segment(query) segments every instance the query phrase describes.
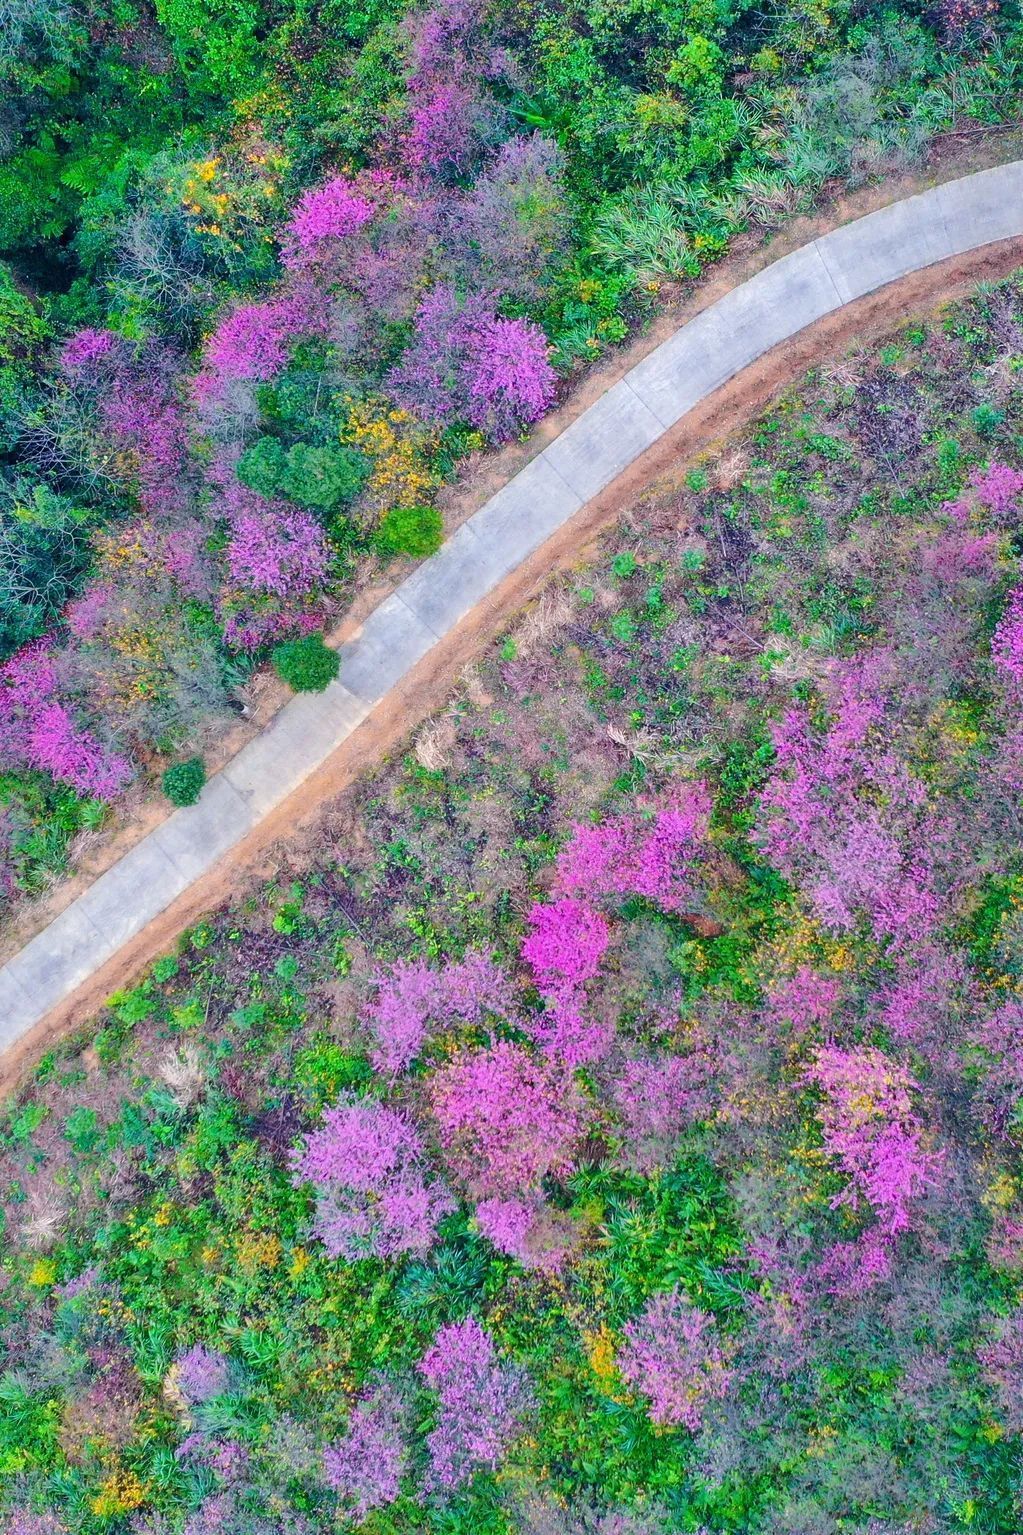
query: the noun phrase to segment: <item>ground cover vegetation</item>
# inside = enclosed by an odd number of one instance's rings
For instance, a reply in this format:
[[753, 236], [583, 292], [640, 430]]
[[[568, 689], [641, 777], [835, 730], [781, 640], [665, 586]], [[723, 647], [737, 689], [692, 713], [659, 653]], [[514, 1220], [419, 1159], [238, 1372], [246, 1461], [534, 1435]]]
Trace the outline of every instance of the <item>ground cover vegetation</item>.
[[912, 163], [937, 133], [1010, 121], [1018, 114], [1022, 50], [1017, 6], [979, 0], [887, 7], [834, 0], [756, 8], [745, 0], [557, 4], [456, 0], [410, 10], [402, 0], [309, 4], [304, 0], [11, 0], [0, 18], [0, 901], [39, 890], [61, 872], [77, 833], [92, 833], [132, 781], [157, 783], [169, 762], [203, 751], [203, 734], [273, 647], [321, 630], [383, 561], [427, 555], [442, 534], [435, 494], [465, 456], [520, 434], [547, 409], [574, 371], [621, 339], [671, 285], [693, 278], [741, 231], [807, 206], [827, 181], [861, 181]]
[[640, 499], [588, 569], [547, 590], [518, 627], [471, 670], [410, 750], [333, 808], [316, 838], [316, 860], [196, 925], [139, 985], [113, 999], [93, 1035], [51, 1053], [0, 1121], [4, 1373], [0, 1377], [0, 1521], [17, 1535], [270, 1535], [361, 1528], [373, 1535], [1014, 1535], [1023, 1511], [1023, 1184], [1021, 1180], [1023, 659], [1023, 280], [1016, 278], [810, 376], [743, 434]]

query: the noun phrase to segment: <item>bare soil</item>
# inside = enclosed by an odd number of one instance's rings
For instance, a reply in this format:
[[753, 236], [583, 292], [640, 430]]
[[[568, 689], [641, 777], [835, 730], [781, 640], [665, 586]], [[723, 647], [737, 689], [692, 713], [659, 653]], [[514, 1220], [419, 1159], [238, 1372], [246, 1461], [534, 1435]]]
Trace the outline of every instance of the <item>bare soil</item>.
[[[839, 310], [768, 353], [691, 412], [598, 497], [587, 504], [444, 638], [330, 758], [208, 875], [199, 880], [5, 1055], [0, 1070], [0, 1096], [15, 1090], [38, 1057], [71, 1030], [87, 1022], [112, 992], [127, 985], [202, 913], [239, 894], [245, 884], [266, 878], [284, 855], [295, 868], [312, 861], [323, 844], [314, 827], [335, 797], [373, 768], [445, 700], [462, 670], [507, 624], [550, 575], [586, 561], [597, 538], [645, 488], [677, 464], [701, 454], [742, 425], [809, 368], [964, 295], [980, 281], [998, 279], [1023, 264], [1023, 239], [1012, 239], [925, 269]], [[928, 174], [889, 180], [883, 186], [834, 198], [811, 218], [796, 218], [766, 245], [749, 236], [693, 291], [663, 309], [643, 336], [593, 369], [560, 409], [548, 416], [526, 444], [515, 444], [483, 459], [442, 498], [446, 529], [450, 533], [627, 371], [695, 314], [769, 263], [844, 222], [940, 182], [1000, 162], [1023, 150], [1023, 131], [939, 154]], [[94, 879], [170, 813], [170, 806], [143, 800], [75, 875], [11, 922], [0, 947], [0, 963], [38, 933]], [[257, 686], [252, 718], [223, 738], [207, 758], [212, 771], [225, 764], [286, 700], [288, 691], [269, 676]], [[398, 571], [393, 581], [366, 587], [330, 637], [337, 643], [352, 636], [377, 604], [408, 572]]]

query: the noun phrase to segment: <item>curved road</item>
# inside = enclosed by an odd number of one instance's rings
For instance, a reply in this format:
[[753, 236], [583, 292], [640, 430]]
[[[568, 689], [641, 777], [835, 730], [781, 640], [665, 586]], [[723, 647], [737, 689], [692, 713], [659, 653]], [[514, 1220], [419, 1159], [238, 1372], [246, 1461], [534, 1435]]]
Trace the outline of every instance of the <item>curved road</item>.
[[322, 694], [295, 697], [208, 785], [196, 806], [176, 812], [120, 859], [0, 970], [0, 1050], [10, 1047], [54, 1011], [241, 842], [338, 748], [422, 659], [505, 578], [697, 405], [753, 362], [814, 322], [900, 278], [989, 244], [1023, 235], [1023, 160], [954, 180], [849, 223], [777, 261], [698, 314], [616, 383], [494, 496], [372, 613], [355, 638], [342, 647], [340, 680]]

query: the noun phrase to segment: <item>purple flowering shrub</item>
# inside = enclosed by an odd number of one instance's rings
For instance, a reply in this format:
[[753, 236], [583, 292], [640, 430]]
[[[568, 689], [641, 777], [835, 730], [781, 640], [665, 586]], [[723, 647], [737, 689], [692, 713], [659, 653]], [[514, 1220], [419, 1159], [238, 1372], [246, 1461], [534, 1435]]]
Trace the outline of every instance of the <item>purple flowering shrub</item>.
[[935, 1180], [941, 1159], [923, 1146], [923, 1126], [913, 1106], [913, 1092], [917, 1085], [905, 1068], [872, 1046], [850, 1051], [832, 1045], [820, 1049], [806, 1076], [824, 1095], [819, 1115], [826, 1153], [837, 1160], [848, 1183], [832, 1200], [834, 1208], [847, 1205], [856, 1210], [862, 1201], [871, 1209], [883, 1233], [892, 1237], [910, 1227], [912, 1205]]
[[725, 1397], [733, 1380], [726, 1350], [711, 1315], [692, 1305], [677, 1287], [652, 1296], [639, 1317], [624, 1327], [625, 1341], [617, 1357], [617, 1367], [626, 1384], [649, 1400], [649, 1417], [656, 1424], [668, 1427], [681, 1426], [694, 1433], [700, 1426], [707, 1406]]
[[422, 1052], [434, 1030], [458, 1023], [477, 1027], [487, 1015], [510, 1019], [516, 1009], [509, 978], [493, 961], [481, 953], [470, 953], [460, 962], [449, 962], [438, 971], [421, 962], [398, 961], [390, 970], [376, 975], [377, 994], [365, 1017], [373, 1043], [372, 1057], [375, 1068], [391, 1077], [405, 1071]]
[[423, 1136], [406, 1115], [370, 1099], [359, 1100], [348, 1095], [324, 1112], [321, 1126], [310, 1133], [291, 1156], [296, 1183], [311, 1182], [317, 1194], [312, 1231], [331, 1256], [391, 1258], [406, 1253], [425, 1253], [434, 1242], [439, 1221], [454, 1209], [454, 1203], [444, 1186], [428, 1174]]
[[473, 1316], [441, 1327], [420, 1362], [419, 1371], [427, 1387], [437, 1395], [437, 1421], [425, 1438], [430, 1461], [424, 1484], [426, 1492], [445, 1495], [464, 1485], [478, 1468], [497, 1469], [511, 1443], [523, 1430], [533, 1401], [525, 1370], [499, 1359], [492, 1338]]
[[345, 1435], [325, 1448], [323, 1455], [324, 1479], [338, 1495], [340, 1510], [357, 1521], [362, 1521], [371, 1510], [392, 1504], [399, 1496], [401, 1480], [408, 1468], [409, 1459], [406, 1438], [407, 1409], [395, 1387], [385, 1380], [379, 1380], [359, 1398], [353, 1407]]
[[174, 1366], [175, 1385], [189, 1405], [202, 1404], [225, 1393], [229, 1388], [231, 1374], [229, 1360], [222, 1354], [198, 1344], [176, 1358]]

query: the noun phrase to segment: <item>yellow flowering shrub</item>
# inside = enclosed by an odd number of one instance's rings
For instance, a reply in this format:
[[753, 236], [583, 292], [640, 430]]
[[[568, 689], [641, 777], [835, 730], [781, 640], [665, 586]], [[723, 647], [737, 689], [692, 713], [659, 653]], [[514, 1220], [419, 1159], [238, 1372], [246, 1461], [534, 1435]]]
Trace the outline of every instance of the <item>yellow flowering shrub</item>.
[[394, 506], [417, 506], [429, 499], [439, 484], [439, 477], [429, 461], [437, 445], [437, 434], [420, 426], [408, 412], [393, 407], [382, 397], [374, 396], [360, 401], [350, 400], [348, 418], [341, 435], [341, 441], [362, 451], [372, 463], [372, 470], [363, 493], [363, 500], [372, 510], [383, 511]]

